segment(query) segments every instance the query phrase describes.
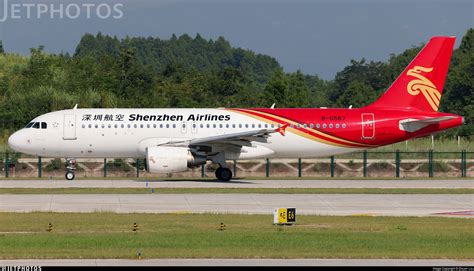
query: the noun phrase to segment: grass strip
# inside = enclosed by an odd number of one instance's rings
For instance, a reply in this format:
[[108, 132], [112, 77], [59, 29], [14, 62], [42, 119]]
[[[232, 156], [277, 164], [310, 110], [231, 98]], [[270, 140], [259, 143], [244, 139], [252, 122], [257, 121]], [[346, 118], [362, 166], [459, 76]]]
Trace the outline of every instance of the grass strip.
[[[273, 215], [175, 214], [121, 214], [100, 212], [96, 213], [0, 213], [0, 259], [31, 258], [135, 258], [139, 250], [145, 258], [349, 258], [472, 259], [474, 254], [474, 223], [474, 219], [431, 217], [347, 217], [298, 215], [295, 226], [272, 226]], [[138, 224], [138, 231], [133, 231], [133, 223]], [[220, 230], [221, 223], [225, 223], [225, 230]], [[49, 222], [53, 226], [52, 231], [48, 231]]]

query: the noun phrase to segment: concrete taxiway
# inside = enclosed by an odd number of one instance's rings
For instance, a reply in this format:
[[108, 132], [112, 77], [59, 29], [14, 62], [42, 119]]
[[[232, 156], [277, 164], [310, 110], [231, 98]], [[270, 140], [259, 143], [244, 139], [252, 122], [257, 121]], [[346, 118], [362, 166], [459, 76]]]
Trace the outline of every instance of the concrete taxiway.
[[0, 199], [0, 212], [31, 212], [35, 211], [50, 212], [90, 212], [101, 211], [123, 213], [225, 213], [248, 214], [272, 214], [275, 207], [295, 207], [298, 214], [331, 215], [416, 216], [457, 216], [474, 218], [474, 194], [442, 194], [438, 195], [430, 194], [329, 194], [63, 194], [41, 195], [1, 194]]
[[429, 259], [144, 259], [140, 260], [124, 259], [47, 259], [43, 260], [39, 259], [20, 259], [18, 260], [0, 260], [0, 266], [445, 266], [474, 266], [474, 260]]
[[227, 182], [221, 182], [213, 180], [174, 180], [166, 181], [153, 179], [147, 180], [116, 180], [110, 179], [102, 180], [76, 180], [72, 181], [62, 180], [52, 180], [45, 179], [41, 180], [0, 180], [0, 188], [143, 188], [147, 187], [152, 188], [474, 188], [474, 180], [470, 179], [445, 179], [411, 180], [402, 179], [392, 180], [340, 180], [336, 179], [322, 180], [278, 180], [266, 179], [256, 180], [238, 179]]

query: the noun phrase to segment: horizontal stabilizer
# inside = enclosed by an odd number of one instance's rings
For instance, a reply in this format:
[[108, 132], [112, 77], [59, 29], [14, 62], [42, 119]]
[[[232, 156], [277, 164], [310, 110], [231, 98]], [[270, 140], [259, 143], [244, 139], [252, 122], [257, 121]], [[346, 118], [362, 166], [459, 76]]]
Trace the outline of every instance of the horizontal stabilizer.
[[399, 129], [405, 131], [410, 132], [414, 132], [430, 125], [440, 123], [440, 122], [450, 120], [455, 118], [457, 117], [451, 116], [444, 116], [442, 117], [431, 118], [419, 120], [420, 119], [409, 119], [401, 120], [399, 123]]

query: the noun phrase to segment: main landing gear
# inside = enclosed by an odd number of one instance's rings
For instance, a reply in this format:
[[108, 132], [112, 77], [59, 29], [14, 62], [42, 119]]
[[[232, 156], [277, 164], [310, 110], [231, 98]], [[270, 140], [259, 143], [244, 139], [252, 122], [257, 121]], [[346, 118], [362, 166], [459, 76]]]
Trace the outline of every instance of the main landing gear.
[[74, 170], [76, 170], [76, 160], [73, 158], [67, 158], [66, 161], [66, 171], [65, 178], [68, 180], [72, 180], [76, 177], [75, 176]]
[[233, 175], [231, 170], [227, 168], [226, 163], [225, 155], [224, 152], [219, 152], [211, 158], [212, 161], [220, 165], [219, 166], [215, 172], [215, 175], [218, 180], [226, 182], [231, 180]]
[[232, 171], [230, 169], [222, 167], [220, 167], [216, 170], [215, 174], [217, 179], [221, 181], [230, 181], [231, 178], [232, 180]]

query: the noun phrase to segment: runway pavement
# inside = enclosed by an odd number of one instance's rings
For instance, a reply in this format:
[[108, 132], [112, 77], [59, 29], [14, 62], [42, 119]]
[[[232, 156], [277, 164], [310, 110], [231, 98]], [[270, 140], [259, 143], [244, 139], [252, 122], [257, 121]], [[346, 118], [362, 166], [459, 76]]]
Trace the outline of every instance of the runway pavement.
[[212, 213], [261, 214], [272, 214], [274, 209], [278, 207], [295, 207], [298, 214], [327, 215], [343, 215], [404, 216], [457, 216], [474, 218], [474, 196], [470, 194], [462, 194], [458, 195], [446, 194], [435, 195], [431, 194], [326, 194], [185, 194], [66, 194], [42, 195], [2, 194], [0, 198], [0, 212], [30, 212], [34, 211], [53, 212], [89, 212], [102, 211], [122, 213]]
[[141, 260], [123, 259], [49, 259], [45, 260], [33, 259], [21, 259], [19, 260], [0, 260], [0, 266], [81, 266], [174, 266], [444, 266], [474, 266], [474, 260], [429, 259], [145, 259]]
[[445, 179], [407, 180], [403, 179], [395, 180], [303, 180], [273, 180], [269, 179], [255, 180], [238, 179], [227, 182], [222, 182], [211, 180], [202, 180], [198, 179], [192, 180], [171, 180], [173, 181], [149, 180], [76, 180], [72, 181], [62, 180], [50, 180], [44, 179], [42, 180], [0, 180], [0, 188], [141, 188], [145, 187], [156, 188], [474, 188], [474, 180], [470, 179]]

